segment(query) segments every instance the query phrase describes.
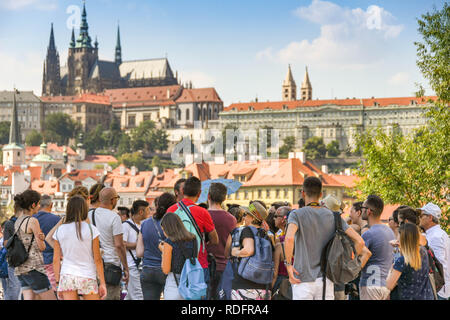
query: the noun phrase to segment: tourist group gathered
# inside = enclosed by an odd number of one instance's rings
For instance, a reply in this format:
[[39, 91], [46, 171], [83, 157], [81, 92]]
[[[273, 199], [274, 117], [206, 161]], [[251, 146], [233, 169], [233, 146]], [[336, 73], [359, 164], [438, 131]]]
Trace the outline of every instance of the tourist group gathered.
[[249, 201], [248, 205], [224, 204], [228, 191], [223, 183], [210, 183], [207, 203], [198, 203], [203, 184], [196, 176], [176, 181], [173, 193], [164, 193], [151, 202], [137, 200], [129, 207], [117, 207], [120, 197], [115, 189], [99, 183], [88, 189], [82, 186], [75, 187], [69, 194], [65, 215], [52, 214], [52, 198], [29, 189], [14, 197], [14, 216], [2, 225], [0, 263], [3, 300], [450, 300], [450, 236], [439, 226], [442, 208], [430, 202], [419, 209], [403, 205], [396, 208], [386, 224], [380, 219], [384, 208], [383, 198], [372, 194], [362, 202], [352, 203], [348, 217], [343, 218], [343, 203], [331, 195], [323, 197], [321, 179], [309, 176], [304, 180], [301, 200], [295, 205], [285, 202], [265, 203], [259, 200]]

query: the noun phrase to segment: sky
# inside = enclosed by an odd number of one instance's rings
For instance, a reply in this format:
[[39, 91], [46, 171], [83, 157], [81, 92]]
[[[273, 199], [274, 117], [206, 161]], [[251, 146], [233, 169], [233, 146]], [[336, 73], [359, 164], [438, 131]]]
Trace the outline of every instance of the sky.
[[[413, 41], [421, 41], [417, 29], [417, 19], [436, 8], [441, 9], [445, 0], [329, 0], [129, 0], [86, 0], [87, 17], [91, 39], [98, 38], [100, 59], [113, 61], [117, 30], [120, 24], [123, 61], [167, 57], [173, 71], [178, 73], [182, 82], [192, 81], [195, 88], [214, 87], [226, 106], [232, 103], [254, 101], [280, 101], [282, 84], [290, 64], [299, 91], [307, 66], [313, 90], [313, 99], [356, 98], [413, 96], [417, 88], [415, 83], [423, 83], [427, 95], [434, 94], [416, 65], [416, 48]], [[42, 88], [42, 71], [50, 34], [50, 24], [54, 24], [55, 39], [62, 66], [66, 64], [72, 26], [77, 24], [83, 4], [82, 0], [0, 0], [0, 90], [12, 90], [14, 86], [22, 90], [32, 90], [40, 96]]]

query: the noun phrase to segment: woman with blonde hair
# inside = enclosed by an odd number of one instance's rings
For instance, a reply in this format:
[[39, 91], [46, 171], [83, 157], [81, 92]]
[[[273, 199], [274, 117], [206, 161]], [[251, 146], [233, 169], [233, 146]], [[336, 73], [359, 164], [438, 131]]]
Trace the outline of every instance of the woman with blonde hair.
[[399, 227], [400, 243], [400, 256], [394, 262], [386, 281], [386, 286], [391, 292], [397, 285], [399, 290], [399, 300], [433, 300], [434, 298], [429, 275], [430, 268], [426, 249], [420, 246], [420, 233], [417, 225], [410, 223], [404, 223]]

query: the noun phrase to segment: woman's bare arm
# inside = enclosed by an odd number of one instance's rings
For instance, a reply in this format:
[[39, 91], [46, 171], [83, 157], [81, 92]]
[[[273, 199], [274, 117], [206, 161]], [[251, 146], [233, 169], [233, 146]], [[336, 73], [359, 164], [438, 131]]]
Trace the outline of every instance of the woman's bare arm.
[[168, 274], [170, 273], [171, 269], [172, 251], [173, 249], [171, 245], [165, 242], [164, 242], [162, 246], [162, 259], [161, 266], [163, 273], [167, 275]]

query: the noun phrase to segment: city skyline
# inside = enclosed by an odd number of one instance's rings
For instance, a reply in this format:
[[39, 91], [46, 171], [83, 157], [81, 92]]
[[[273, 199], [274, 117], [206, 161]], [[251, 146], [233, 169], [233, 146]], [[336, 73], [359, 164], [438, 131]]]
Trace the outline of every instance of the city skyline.
[[[313, 89], [313, 99], [355, 98], [412, 96], [416, 88], [414, 83], [419, 82], [425, 86], [427, 96], [433, 93], [415, 65], [416, 51], [413, 42], [419, 40], [416, 18], [433, 8], [442, 6], [443, 1], [429, 1], [425, 5], [419, 1], [397, 1], [393, 3], [386, 1], [322, 1], [318, 0], [273, 2], [267, 0], [262, 7], [255, 0], [240, 4], [235, 1], [215, 3], [199, 0], [189, 1], [131, 1], [98, 0], [86, 2], [90, 32], [93, 41], [98, 38], [100, 59], [113, 60], [118, 25], [120, 23], [123, 58], [129, 60], [168, 57], [172, 69], [178, 72], [182, 82], [192, 81], [195, 87], [215, 87], [226, 106], [232, 103], [251, 101], [258, 97], [259, 101], [281, 101], [281, 87], [290, 63], [297, 86], [301, 83], [307, 65]], [[62, 67], [66, 61], [72, 29], [68, 27], [76, 11], [73, 6], [82, 7], [83, 1], [29, 0], [1, 0], [0, 13], [3, 17], [0, 27], [0, 68], [3, 72], [0, 82], [0, 90], [12, 90], [14, 85], [21, 90], [32, 90], [41, 96], [42, 70], [50, 33], [50, 24], [54, 23], [55, 39]]]

